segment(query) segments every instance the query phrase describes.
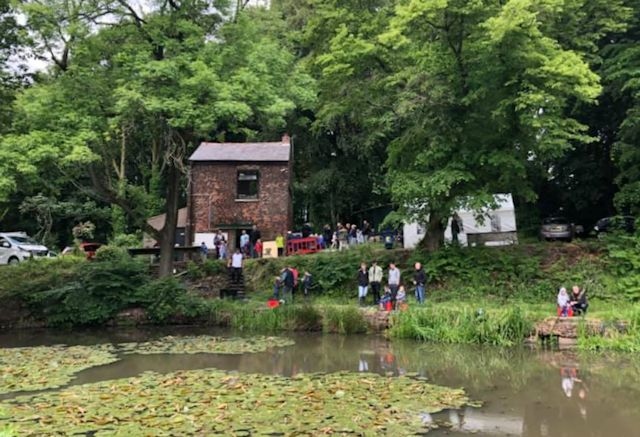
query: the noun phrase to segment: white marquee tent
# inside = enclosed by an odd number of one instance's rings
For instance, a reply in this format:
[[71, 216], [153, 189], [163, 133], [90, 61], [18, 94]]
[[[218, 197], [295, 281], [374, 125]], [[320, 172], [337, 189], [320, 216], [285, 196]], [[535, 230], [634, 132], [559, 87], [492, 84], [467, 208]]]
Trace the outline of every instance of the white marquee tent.
[[[456, 212], [461, 219], [463, 232], [458, 235], [459, 243], [464, 246], [468, 245], [468, 236], [482, 236], [487, 240], [484, 245], [501, 245], [517, 243], [515, 210], [511, 194], [495, 194], [495, 202], [498, 206], [494, 209], [487, 209], [479, 214], [475, 210], [461, 209]], [[424, 238], [425, 228], [420, 223], [405, 223], [403, 230], [404, 244], [405, 248], [413, 248]], [[445, 240], [450, 242], [452, 238], [451, 231], [451, 218], [449, 218], [445, 232]]]

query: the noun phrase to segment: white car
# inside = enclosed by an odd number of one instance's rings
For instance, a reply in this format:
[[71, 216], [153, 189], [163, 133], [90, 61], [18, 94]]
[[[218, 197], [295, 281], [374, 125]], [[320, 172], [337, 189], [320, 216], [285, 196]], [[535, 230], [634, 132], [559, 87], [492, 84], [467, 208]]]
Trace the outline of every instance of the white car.
[[36, 258], [49, 256], [49, 251], [47, 247], [40, 244], [23, 232], [11, 232], [7, 233], [0, 233], [0, 264], [16, 264], [33, 257]]

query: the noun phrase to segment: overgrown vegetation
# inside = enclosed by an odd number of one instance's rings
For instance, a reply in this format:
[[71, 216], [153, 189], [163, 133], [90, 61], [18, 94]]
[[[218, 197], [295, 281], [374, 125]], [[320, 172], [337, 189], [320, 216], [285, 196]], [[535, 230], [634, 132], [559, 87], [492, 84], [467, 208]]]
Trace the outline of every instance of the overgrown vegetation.
[[[72, 257], [26, 262], [14, 268], [0, 268], [0, 299], [17, 301], [28, 310], [30, 317], [44, 321], [49, 326], [99, 325], [108, 322], [124, 309], [143, 308], [150, 323], [201, 323], [228, 326], [241, 331], [264, 332], [293, 331], [320, 331], [350, 334], [367, 331], [367, 323], [355, 305], [355, 273], [360, 262], [376, 260], [386, 269], [389, 262], [395, 261], [402, 271], [403, 281], [412, 295], [411, 272], [413, 262], [422, 261], [430, 279], [427, 291], [427, 304], [421, 309], [410, 304], [410, 310], [395, 315], [391, 336], [447, 343], [475, 343], [505, 345], [517, 343], [528, 334], [534, 322], [554, 314], [557, 287], [575, 284], [587, 287], [591, 303], [589, 315], [613, 324], [627, 323], [626, 331], [606, 337], [583, 336], [579, 345], [584, 349], [640, 350], [640, 318], [632, 281], [638, 276], [638, 239], [616, 236], [604, 240], [566, 244], [529, 244], [500, 248], [465, 248], [449, 247], [430, 255], [417, 251], [383, 250], [371, 244], [353, 250], [287, 258], [248, 260], [246, 270], [248, 302], [236, 302], [216, 299], [216, 294], [207, 291], [207, 284], [225, 282], [225, 264], [217, 260], [188, 264], [186, 275], [180, 278], [151, 279], [147, 263], [130, 258], [121, 248], [103, 247], [94, 262]], [[313, 274], [315, 285], [310, 299], [298, 299], [274, 309], [267, 308], [266, 300], [272, 293], [272, 281], [284, 266], [295, 266], [301, 274], [307, 270]]]
[[454, 304], [447, 306], [441, 304], [436, 306], [413, 309], [396, 313], [390, 333], [393, 337], [418, 339], [424, 341], [444, 343], [471, 343], [509, 346], [519, 343], [533, 330], [533, 319], [527, 316], [525, 311], [519, 306], [509, 307], [503, 310], [497, 309], [488, 310], [467, 304]]

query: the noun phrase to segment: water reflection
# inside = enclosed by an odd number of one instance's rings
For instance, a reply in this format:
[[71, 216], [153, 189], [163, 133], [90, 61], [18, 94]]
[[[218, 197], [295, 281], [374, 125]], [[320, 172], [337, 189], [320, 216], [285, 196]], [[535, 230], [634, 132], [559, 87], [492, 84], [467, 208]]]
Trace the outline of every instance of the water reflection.
[[[80, 372], [72, 384], [79, 384], [132, 376], [151, 370], [162, 373], [186, 369], [214, 368], [252, 373], [266, 373], [291, 376], [301, 373], [342, 371], [371, 372], [387, 375], [413, 375], [437, 384], [465, 388], [472, 398], [483, 401], [483, 406], [433, 414], [421, 412], [420, 418], [424, 423], [440, 427], [432, 435], [466, 435], [472, 432], [481, 435], [540, 437], [605, 436], [636, 436], [640, 425], [640, 363], [629, 355], [598, 357], [580, 355], [574, 352], [532, 351], [524, 348], [508, 349], [442, 345], [427, 345], [411, 341], [390, 341], [377, 336], [293, 335], [297, 345], [256, 354], [234, 355], [197, 354], [193, 355], [124, 355], [121, 361]], [[41, 332], [36, 334], [0, 335], [0, 345], [13, 346], [60, 343], [89, 344], [100, 342], [118, 342], [141, 341], [166, 335], [231, 334], [209, 329], [194, 330], [150, 329], [144, 331], [124, 330], [67, 334]]]

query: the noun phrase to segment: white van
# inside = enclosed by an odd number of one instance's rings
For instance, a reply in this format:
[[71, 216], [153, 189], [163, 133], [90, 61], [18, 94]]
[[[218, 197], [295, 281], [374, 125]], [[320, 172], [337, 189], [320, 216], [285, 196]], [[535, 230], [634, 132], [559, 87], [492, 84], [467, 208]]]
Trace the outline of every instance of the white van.
[[44, 257], [48, 256], [49, 252], [48, 248], [38, 243], [30, 237], [25, 232], [11, 232], [7, 233], [0, 233], [0, 264], [16, 264], [32, 257]]

